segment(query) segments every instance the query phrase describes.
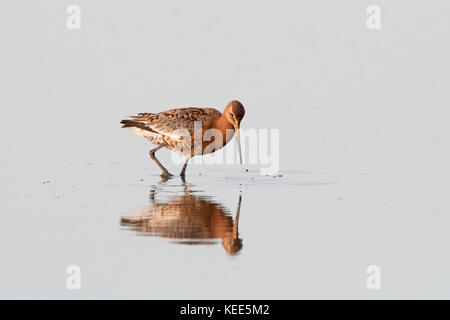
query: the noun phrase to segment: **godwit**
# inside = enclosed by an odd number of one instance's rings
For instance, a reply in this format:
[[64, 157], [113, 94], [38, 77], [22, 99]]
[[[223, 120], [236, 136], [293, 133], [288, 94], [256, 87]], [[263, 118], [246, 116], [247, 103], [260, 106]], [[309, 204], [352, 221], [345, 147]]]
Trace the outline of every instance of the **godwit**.
[[242, 164], [241, 148], [239, 134], [240, 123], [244, 116], [245, 110], [242, 104], [237, 100], [229, 102], [222, 113], [213, 108], [185, 108], [173, 109], [158, 113], [141, 113], [136, 116], [132, 116], [130, 120], [122, 120], [123, 128], [127, 128], [132, 129], [135, 134], [144, 137], [157, 146], [149, 152], [151, 157], [162, 170], [162, 176], [171, 176], [167, 169], [163, 166], [155, 156], [155, 152], [164, 147], [170, 150], [181, 153], [186, 157], [180, 176], [184, 176], [189, 159], [194, 156], [215, 152], [221, 148], [230, 141], [235, 132], [240, 162]]

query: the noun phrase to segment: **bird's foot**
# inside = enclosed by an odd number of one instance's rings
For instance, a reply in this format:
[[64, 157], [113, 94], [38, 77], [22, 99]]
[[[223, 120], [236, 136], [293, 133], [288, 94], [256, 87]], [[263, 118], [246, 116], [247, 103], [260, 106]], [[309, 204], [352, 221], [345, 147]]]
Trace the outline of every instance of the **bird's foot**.
[[161, 177], [164, 178], [169, 178], [173, 177], [173, 175], [167, 171], [162, 173], [161, 172]]

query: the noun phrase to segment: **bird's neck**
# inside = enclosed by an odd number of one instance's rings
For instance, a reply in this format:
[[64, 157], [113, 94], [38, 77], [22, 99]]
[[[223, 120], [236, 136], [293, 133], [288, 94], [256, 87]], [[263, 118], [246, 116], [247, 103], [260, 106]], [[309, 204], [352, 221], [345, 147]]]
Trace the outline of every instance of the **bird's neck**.
[[[227, 144], [234, 134], [234, 126], [227, 120], [225, 115], [223, 113], [222, 116], [216, 120], [214, 127], [220, 131], [222, 135], [223, 139], [222, 144], [223, 142], [223, 145]], [[228, 131], [231, 130], [233, 131]]]
[[224, 113], [216, 122], [215, 127], [215, 128], [219, 129], [222, 133], [224, 137], [225, 135], [227, 130], [230, 129], [234, 131], [234, 127], [227, 119]]

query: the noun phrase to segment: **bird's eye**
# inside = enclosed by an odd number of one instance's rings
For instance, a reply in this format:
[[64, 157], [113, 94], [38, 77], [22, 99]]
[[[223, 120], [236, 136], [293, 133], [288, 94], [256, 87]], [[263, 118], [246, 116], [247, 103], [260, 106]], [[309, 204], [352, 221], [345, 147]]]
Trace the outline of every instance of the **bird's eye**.
[[232, 113], [231, 112], [231, 117], [235, 118], [234, 117], [234, 114]]

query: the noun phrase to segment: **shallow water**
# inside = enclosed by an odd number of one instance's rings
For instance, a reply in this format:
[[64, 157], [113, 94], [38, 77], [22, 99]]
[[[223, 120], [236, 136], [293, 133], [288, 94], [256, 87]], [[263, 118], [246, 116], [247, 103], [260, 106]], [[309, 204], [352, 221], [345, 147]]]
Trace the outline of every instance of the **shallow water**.
[[[449, 281], [446, 249], [449, 243], [446, 228], [448, 203], [435, 204], [444, 196], [445, 181], [409, 175], [398, 172], [390, 175], [370, 172], [324, 172], [285, 170], [274, 176], [261, 176], [258, 171], [225, 166], [192, 166], [184, 181], [179, 177], [165, 180], [127, 163], [81, 163], [74, 161], [65, 165], [64, 174], [56, 167], [46, 170], [54, 175], [42, 180], [35, 178], [32, 170], [23, 169], [20, 176], [9, 175], [9, 189], [3, 191], [9, 214], [4, 217], [1, 226], [2, 248], [2, 297], [55, 298], [376, 298], [444, 296]], [[367, 267], [373, 264], [379, 265], [383, 272], [383, 290], [373, 291], [366, 289]], [[82, 290], [68, 290], [66, 268], [70, 265], [79, 265], [82, 272]], [[150, 172], [157, 170], [147, 163]]]
[[[0, 13], [2, 47], [0, 63], [2, 122], [0, 126], [0, 298], [135, 298], [160, 299], [269, 298], [450, 298], [450, 268], [448, 227], [450, 223], [450, 151], [449, 41], [449, 1], [386, 1], [382, 3], [382, 29], [367, 30], [367, 5], [359, 1], [300, 2], [212, 1], [129, 2], [113, 0], [80, 2], [82, 29], [67, 30], [67, 5], [57, 0], [42, 1], [10, 1]], [[246, 153], [243, 167], [227, 165], [189, 165], [185, 183], [178, 177], [162, 182], [156, 165], [148, 157], [149, 143], [121, 129], [119, 121], [140, 112], [158, 112], [177, 107], [214, 107], [221, 111], [232, 98], [240, 100], [246, 109], [242, 130], [279, 130], [279, 139], [267, 149], [278, 151], [280, 170], [275, 176], [261, 176], [259, 169], [266, 165], [260, 156], [252, 166]], [[73, 264], [81, 268], [81, 290], [69, 290], [67, 268]], [[367, 269], [373, 264], [381, 269], [381, 290], [369, 290]], [[174, 174], [182, 168], [171, 162], [167, 150], [160, 150], [157, 157]], [[237, 148], [233, 140], [225, 149]]]

